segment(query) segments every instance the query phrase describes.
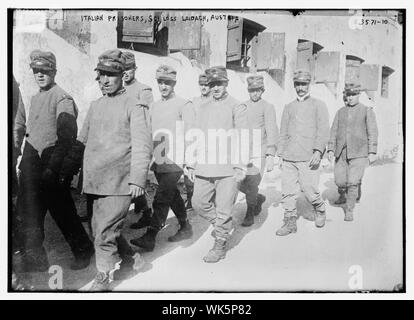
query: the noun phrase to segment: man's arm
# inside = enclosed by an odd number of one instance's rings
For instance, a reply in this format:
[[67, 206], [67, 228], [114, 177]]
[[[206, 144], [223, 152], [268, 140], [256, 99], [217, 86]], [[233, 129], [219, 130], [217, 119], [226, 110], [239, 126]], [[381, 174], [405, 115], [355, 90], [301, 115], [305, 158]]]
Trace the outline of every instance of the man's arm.
[[56, 128], [57, 140], [52, 154], [47, 165], [47, 169], [49, 169], [56, 174], [59, 174], [64, 158], [67, 154], [76, 140], [77, 134], [77, 125], [76, 121], [77, 115], [77, 108], [72, 98], [65, 95], [61, 99], [57, 104], [56, 113]]
[[281, 158], [283, 154], [286, 147], [286, 144], [288, 140], [288, 135], [289, 115], [289, 108], [287, 104], [284, 108], [282, 115], [280, 131], [279, 139], [277, 147], [277, 155]]
[[336, 139], [339, 121], [339, 110], [338, 110], [335, 115], [330, 131], [330, 138], [328, 144], [328, 152], [333, 151], [331, 152], [335, 152], [336, 146]]
[[131, 184], [145, 189], [148, 170], [152, 155], [152, 139], [151, 132], [145, 117], [144, 106], [140, 105], [139, 106], [131, 105], [129, 109], [129, 113], [131, 137], [131, 150], [130, 183]]
[[270, 155], [275, 156], [276, 152], [276, 149], [279, 137], [279, 131], [276, 120], [276, 115], [275, 111], [274, 106], [269, 104], [270, 105], [266, 105], [265, 114], [265, 127], [267, 139], [266, 144], [267, 144], [266, 155]]
[[13, 132], [14, 146], [16, 150], [20, 150], [21, 147], [23, 142], [24, 137], [26, 133], [26, 116], [25, 109], [20, 92], [21, 91], [17, 89], [18, 91], [18, 95], [17, 99], [18, 103], [16, 115], [14, 121], [13, 128]]
[[80, 133], [77, 140], [73, 143], [71, 147], [63, 161], [59, 176], [59, 181], [63, 182], [67, 180], [71, 180], [73, 176], [77, 174], [82, 165], [83, 158], [84, 152], [88, 137], [90, 124], [90, 120], [92, 116], [93, 110], [92, 106], [90, 106], [85, 119]]
[[375, 113], [374, 114], [373, 108], [368, 108], [367, 111], [367, 115], [366, 119], [368, 138], [368, 153], [372, 154], [376, 154], [377, 152], [378, 138], [378, 130]]
[[326, 103], [320, 102], [320, 104], [318, 104], [317, 111], [317, 130], [313, 146], [313, 150], [317, 150], [318, 151], [323, 155], [326, 149], [327, 144], [329, 140], [329, 116], [327, 108], [325, 104]]

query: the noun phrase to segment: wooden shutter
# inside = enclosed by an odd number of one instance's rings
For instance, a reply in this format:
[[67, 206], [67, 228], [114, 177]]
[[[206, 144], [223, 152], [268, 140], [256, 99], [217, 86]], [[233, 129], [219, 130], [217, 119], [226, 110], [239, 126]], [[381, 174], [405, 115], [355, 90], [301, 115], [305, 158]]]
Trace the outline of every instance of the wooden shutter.
[[285, 33], [274, 33], [266, 32], [264, 33], [260, 33], [253, 39], [252, 44], [252, 67], [257, 70], [272, 69], [277, 69], [284, 70], [284, 55], [285, 37]]
[[297, 50], [297, 58], [296, 69], [300, 69], [305, 70], [311, 72], [311, 66], [313, 58], [313, 42], [309, 41], [304, 41], [306, 42], [302, 42], [298, 43]]
[[236, 61], [241, 59], [242, 40], [243, 18], [239, 18], [237, 19], [230, 19], [228, 22], [228, 26], [227, 49], [227, 62]]
[[360, 69], [361, 61], [355, 60], [348, 60], [350, 59], [346, 60], [345, 82], [346, 83], [351, 83], [349, 82], [358, 83], [360, 82]]
[[315, 82], [318, 83], [337, 82], [339, 77], [340, 57], [340, 52], [320, 52], [316, 55], [315, 62]]
[[193, 21], [189, 20], [183, 21], [183, 17], [187, 18], [198, 16], [200, 15], [200, 12], [174, 12], [174, 16], [176, 16], [176, 20], [170, 21], [169, 25], [168, 38], [168, 48], [171, 50], [183, 50], [200, 49], [201, 45], [201, 20]]
[[374, 91], [378, 90], [379, 76], [379, 66], [374, 64], [361, 64], [360, 69], [360, 82], [362, 90], [373, 91]]
[[126, 10], [122, 12], [120, 24], [122, 28], [122, 41], [128, 42], [145, 43], [153, 43], [154, 37], [153, 29], [154, 17], [154, 11], [142, 11]]

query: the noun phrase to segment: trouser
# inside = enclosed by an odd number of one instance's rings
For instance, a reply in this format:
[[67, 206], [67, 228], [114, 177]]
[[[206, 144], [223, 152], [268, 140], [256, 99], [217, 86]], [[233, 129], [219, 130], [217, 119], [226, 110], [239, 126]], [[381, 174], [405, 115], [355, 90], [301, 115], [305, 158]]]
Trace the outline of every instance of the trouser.
[[285, 211], [285, 218], [293, 217], [297, 217], [297, 199], [301, 191], [303, 191], [307, 199], [313, 206], [317, 212], [325, 212], [325, 204], [319, 191], [319, 166], [316, 168], [310, 168], [308, 161], [293, 162], [284, 160], [282, 166], [282, 204]]
[[259, 186], [261, 181], [261, 173], [254, 175], [246, 175], [246, 178], [240, 183], [239, 190], [246, 195], [246, 200], [247, 206], [255, 207], [257, 204], [257, 198], [259, 190]]
[[147, 209], [148, 209], [148, 205], [147, 200], [145, 195], [146, 194], [142, 195], [131, 201], [134, 203], [134, 212], [136, 213], [140, 213], [138, 212], [143, 211]]
[[187, 215], [184, 202], [178, 189], [177, 184], [182, 174], [182, 170], [181, 172], [154, 173], [158, 183], [158, 187], [153, 202], [153, 214], [151, 220], [150, 227], [156, 230], [159, 230], [164, 227], [170, 207], [176, 216], [180, 224], [184, 224], [187, 219]]
[[93, 211], [92, 220], [92, 230], [94, 238], [94, 242], [96, 259], [96, 266], [98, 271], [107, 273], [116, 269], [121, 261], [122, 250], [124, 247], [126, 242], [121, 233], [129, 208], [131, 201], [131, 196], [127, 195], [106, 196], [88, 195], [89, 200], [92, 204]]
[[354, 209], [356, 201], [358, 197], [358, 186], [362, 181], [365, 169], [368, 165], [368, 157], [361, 158], [347, 159], [346, 147], [344, 148], [340, 155], [336, 160], [334, 170], [334, 176], [335, 182], [338, 187], [338, 189], [347, 190], [346, 198], [347, 200], [346, 205], [347, 209], [352, 211]]
[[44, 256], [45, 252], [43, 245], [45, 236], [44, 227], [45, 216], [48, 210], [61, 231], [65, 239], [68, 243], [75, 257], [82, 257], [86, 254], [89, 254], [93, 246], [81, 223], [79, 216], [77, 214], [75, 205], [70, 192], [69, 186], [63, 186], [58, 183], [57, 178], [50, 184], [45, 185], [42, 181], [41, 177], [47, 160], [40, 158], [37, 151], [27, 142], [26, 142], [20, 166], [20, 184], [19, 193], [17, 201], [17, 211], [22, 220], [22, 231], [24, 247], [27, 254]]
[[194, 189], [194, 183], [189, 179], [187, 175], [184, 175], [184, 182], [186, 190], [187, 196], [187, 201], [191, 201], [193, 195]]
[[193, 204], [194, 210], [213, 225], [217, 237], [227, 239], [232, 226], [232, 211], [238, 192], [238, 184], [233, 176], [227, 177], [216, 177], [212, 178], [197, 176], [196, 177], [194, 185]]

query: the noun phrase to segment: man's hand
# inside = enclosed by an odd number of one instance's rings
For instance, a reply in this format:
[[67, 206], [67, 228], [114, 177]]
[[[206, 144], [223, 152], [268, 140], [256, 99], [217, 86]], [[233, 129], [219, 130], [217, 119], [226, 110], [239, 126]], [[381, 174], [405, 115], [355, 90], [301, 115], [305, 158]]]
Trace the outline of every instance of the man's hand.
[[371, 154], [368, 155], [369, 163], [370, 165], [374, 163], [377, 159], [377, 158], [376, 154], [369, 153]]
[[329, 152], [328, 150], [328, 158], [329, 162], [333, 162], [334, 158], [334, 153], [331, 149]]
[[309, 167], [313, 167], [318, 166], [321, 160], [321, 155], [320, 151], [315, 150], [311, 159], [309, 163]]
[[268, 172], [273, 171], [275, 163], [275, 157], [270, 155], [267, 155], [266, 158], [266, 165], [265, 163], [266, 171]]
[[234, 168], [234, 177], [236, 181], [236, 182], [240, 183], [241, 182], [245, 179], [246, 175], [246, 172], [240, 168]]
[[142, 188], [136, 185], [132, 184], [130, 184], [130, 190], [129, 194], [130, 194], [132, 199], [136, 199], [138, 197], [143, 195], [145, 191], [144, 188]]
[[187, 167], [187, 169], [185, 173], [183, 174], [187, 175], [188, 179], [192, 182], [194, 183], [195, 179], [195, 170], [193, 168]]

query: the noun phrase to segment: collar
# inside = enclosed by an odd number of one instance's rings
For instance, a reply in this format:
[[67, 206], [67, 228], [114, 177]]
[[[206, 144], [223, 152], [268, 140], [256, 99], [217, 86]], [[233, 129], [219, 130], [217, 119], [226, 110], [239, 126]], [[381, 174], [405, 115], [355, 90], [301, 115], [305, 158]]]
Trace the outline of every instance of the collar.
[[175, 92], [173, 91], [169, 96], [165, 98], [162, 96], [161, 95], [161, 100], [163, 101], [167, 101], [175, 97]]
[[123, 87], [122, 86], [119, 90], [114, 93], [110, 94], [108, 93], [105, 95], [108, 97], [115, 97], [121, 94], [125, 93], [126, 89]]
[[44, 92], [48, 91], [53, 88], [56, 84], [54, 81], [53, 83], [52, 83], [48, 86], [44, 88], [40, 88], [39, 91], [40, 92]]
[[302, 102], [306, 100], [310, 97], [310, 93], [308, 92], [305, 96], [301, 97], [297, 96], [297, 101]]
[[225, 92], [221, 98], [219, 99], [214, 98], [214, 96], [212, 96], [214, 101], [221, 101], [225, 100], [228, 96], [228, 92]]
[[347, 104], [346, 106], [349, 108], [353, 108], [359, 105], [359, 101], [357, 104], [353, 105], [352, 106]]
[[135, 78], [128, 84], [124, 82], [123, 86], [124, 84], [124, 87], [130, 86], [137, 82], [136, 78]]

